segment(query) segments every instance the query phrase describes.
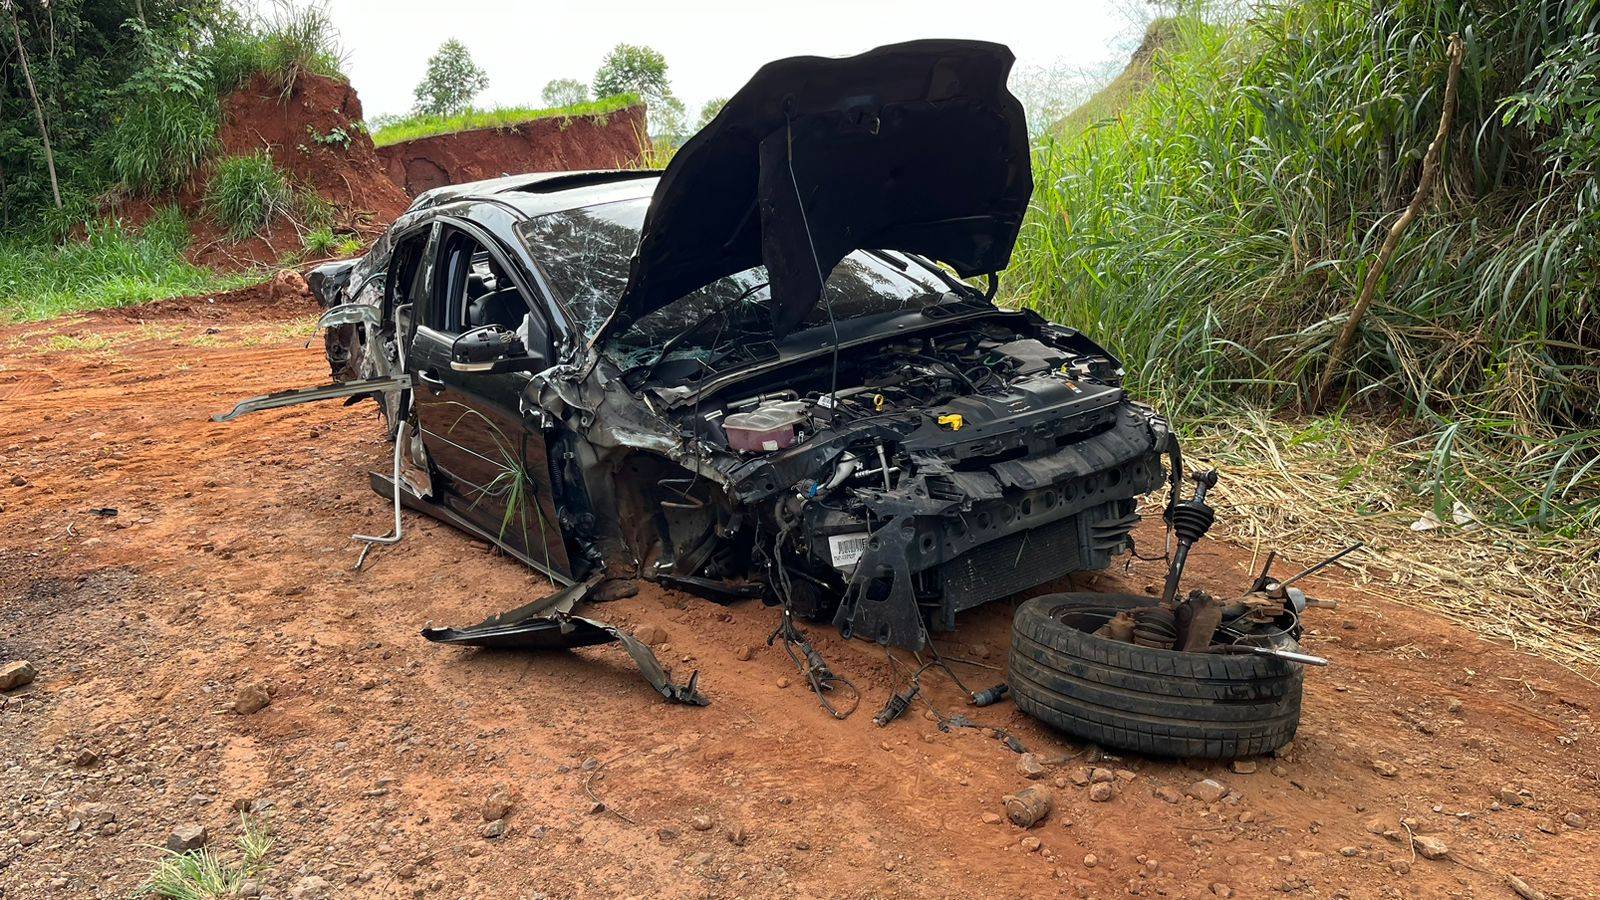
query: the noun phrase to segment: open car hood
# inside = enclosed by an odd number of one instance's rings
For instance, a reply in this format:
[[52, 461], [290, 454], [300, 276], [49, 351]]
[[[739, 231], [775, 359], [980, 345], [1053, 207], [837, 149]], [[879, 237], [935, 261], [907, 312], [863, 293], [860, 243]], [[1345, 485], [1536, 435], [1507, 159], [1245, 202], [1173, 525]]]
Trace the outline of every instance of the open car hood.
[[652, 312], [722, 277], [765, 263], [769, 271], [774, 339], [791, 332], [819, 301], [824, 278], [845, 255], [860, 248], [914, 252], [946, 263], [963, 277], [999, 271], [1007, 265], [1033, 187], [1024, 110], [1005, 85], [1014, 57], [1005, 45], [966, 40], [923, 40], [881, 47], [849, 58], [796, 57], [768, 63], [671, 159], [654, 192], [625, 288], [613, 314], [594, 337], [596, 345]]

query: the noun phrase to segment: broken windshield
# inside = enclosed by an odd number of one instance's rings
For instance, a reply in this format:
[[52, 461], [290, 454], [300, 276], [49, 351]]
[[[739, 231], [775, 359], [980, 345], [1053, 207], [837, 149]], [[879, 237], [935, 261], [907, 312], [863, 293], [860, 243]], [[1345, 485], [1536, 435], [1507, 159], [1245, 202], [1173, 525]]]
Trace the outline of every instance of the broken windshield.
[[[586, 337], [592, 337], [611, 314], [628, 280], [629, 260], [637, 247], [649, 200], [640, 197], [538, 216], [518, 227], [520, 235]], [[606, 351], [623, 368], [651, 364], [667, 342], [693, 328], [672, 346], [670, 358], [694, 358], [710, 363], [735, 346], [770, 333], [770, 298], [765, 267], [757, 266], [715, 281], [650, 314], [608, 340]], [[899, 255], [857, 252], [846, 257], [828, 276], [824, 302], [816, 306], [797, 330], [828, 324], [829, 308], [837, 320], [920, 307], [948, 290], [931, 272]]]

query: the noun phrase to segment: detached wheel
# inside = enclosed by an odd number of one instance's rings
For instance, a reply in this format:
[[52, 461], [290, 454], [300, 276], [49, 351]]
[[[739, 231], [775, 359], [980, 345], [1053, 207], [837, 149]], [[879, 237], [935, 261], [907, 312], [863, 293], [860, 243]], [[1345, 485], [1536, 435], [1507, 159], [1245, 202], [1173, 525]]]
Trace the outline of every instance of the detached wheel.
[[[1190, 653], [1148, 648], [1094, 636], [1093, 632], [1118, 611], [1152, 604], [1152, 599], [1128, 595], [1066, 593], [1040, 596], [1025, 602], [1015, 615], [1009, 663], [1011, 693], [1018, 707], [1033, 717], [1080, 738], [1107, 746], [1153, 755], [1206, 758], [1232, 758], [1266, 753], [1290, 742], [1300, 718], [1303, 672], [1301, 665], [1253, 655]], [[1286, 634], [1265, 641], [1276, 648], [1298, 650], [1298, 643]]]

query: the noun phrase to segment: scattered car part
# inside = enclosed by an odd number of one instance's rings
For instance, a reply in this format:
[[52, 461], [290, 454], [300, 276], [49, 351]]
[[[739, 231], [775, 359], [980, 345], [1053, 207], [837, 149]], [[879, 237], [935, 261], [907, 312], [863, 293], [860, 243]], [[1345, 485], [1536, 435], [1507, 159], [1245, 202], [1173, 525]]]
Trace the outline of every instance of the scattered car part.
[[431, 642], [499, 649], [568, 649], [619, 641], [649, 683], [667, 700], [688, 705], [706, 706], [710, 701], [697, 690], [698, 671], [691, 673], [688, 681], [681, 685], [672, 681], [648, 646], [616, 627], [572, 612], [604, 579], [597, 575], [522, 607], [492, 616], [478, 625], [462, 628], [424, 628], [421, 635]]
[[364, 396], [375, 392], [410, 389], [411, 379], [409, 375], [403, 374], [397, 376], [336, 383], [317, 387], [288, 390], [251, 398], [240, 402], [229, 412], [212, 416], [213, 422], [227, 422], [246, 414], [271, 409], [283, 408], [310, 402]]
[[1225, 610], [1224, 605], [1210, 594], [1201, 590], [1192, 590], [1175, 612], [1176, 631], [1172, 648], [1184, 652], [1199, 652], [1211, 646], [1216, 630], [1220, 627]]
[[374, 536], [357, 533], [352, 535], [352, 539], [364, 544], [353, 569], [360, 572], [371, 549], [377, 545], [392, 545], [397, 543], [403, 538], [402, 505], [402, 480], [403, 450], [407, 441], [407, 423], [402, 423], [399, 432], [393, 442], [392, 465], [392, 492], [393, 524], [389, 533], [379, 536]]
[[914, 683], [903, 691], [892, 694], [886, 704], [874, 718], [874, 723], [879, 727], [884, 727], [902, 716], [909, 708], [920, 692], [920, 684]]
[[[794, 624], [791, 608], [786, 604], [778, 627], [767, 639], [768, 647], [781, 637], [785, 651], [807, 681], [822, 708], [834, 718], [841, 720], [849, 717], [859, 705], [860, 692], [849, 680], [834, 673], [820, 655]], [[833, 703], [832, 696], [845, 696], [848, 705], [842, 707]]]
[[1207, 533], [1215, 518], [1215, 512], [1205, 501], [1207, 491], [1218, 483], [1218, 473], [1214, 470], [1193, 472], [1190, 477], [1196, 484], [1194, 496], [1189, 500], [1170, 504], [1168, 512], [1177, 540], [1177, 546], [1167, 574], [1159, 604], [1170, 609], [1174, 606], [1178, 587], [1190, 549]]
[[1311, 607], [1337, 608], [1338, 600], [1318, 600], [1307, 597], [1303, 591], [1293, 587], [1294, 583], [1323, 569], [1363, 547], [1365, 543], [1358, 541], [1281, 582], [1270, 577], [1270, 570], [1276, 558], [1276, 552], [1269, 552], [1262, 570], [1251, 587], [1251, 594], [1260, 594], [1271, 600], [1286, 603], [1298, 614]]
[[1016, 793], [1005, 795], [1003, 801], [1009, 820], [1015, 825], [1022, 828], [1029, 828], [1045, 818], [1053, 808], [1053, 800], [1049, 790], [1039, 785], [1029, 785]]
[[[1163, 756], [1227, 758], [1263, 753], [1286, 744], [1296, 732], [1300, 711], [1304, 669], [1284, 659], [1251, 655], [1192, 653], [1148, 648], [1095, 635], [1095, 630], [1118, 613], [1151, 606], [1153, 598], [1116, 594], [1068, 593], [1039, 596], [1020, 605], [1014, 621], [1008, 684], [1018, 708], [1041, 721], [1102, 745]], [[1284, 631], [1260, 638], [1265, 647], [1297, 653], [1298, 642]]]
[[1009, 693], [1009, 686], [1003, 681], [985, 690], [972, 694], [971, 704], [978, 707], [986, 707], [997, 703]]
[[1229, 645], [1216, 645], [1199, 652], [1222, 653], [1243, 653], [1269, 657], [1295, 663], [1325, 667], [1330, 664], [1325, 658], [1278, 648], [1244, 644], [1231, 644]]

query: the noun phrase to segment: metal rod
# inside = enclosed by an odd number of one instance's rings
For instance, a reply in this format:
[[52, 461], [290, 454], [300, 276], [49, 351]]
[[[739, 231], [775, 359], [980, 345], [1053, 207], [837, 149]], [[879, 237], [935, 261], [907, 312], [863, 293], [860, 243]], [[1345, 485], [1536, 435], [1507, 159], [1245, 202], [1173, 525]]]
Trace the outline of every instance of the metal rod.
[[1359, 541], [1322, 561], [1279, 583], [1280, 587], [1286, 587], [1301, 579], [1317, 572], [1355, 551], [1364, 547], [1364, 542]]
[[1329, 666], [1329, 661], [1324, 658], [1302, 653], [1274, 648], [1251, 645], [1234, 644], [1211, 647], [1207, 652], [1223, 653], [1250, 654], [1280, 659], [1285, 661], [1317, 666]]
[[354, 568], [360, 571], [369, 552], [377, 544], [391, 545], [399, 542], [403, 536], [401, 510], [401, 492], [402, 488], [401, 475], [402, 450], [406, 437], [406, 429], [403, 422], [396, 434], [394, 443], [392, 479], [393, 483], [393, 528], [390, 534], [382, 536], [373, 536], [354, 533], [351, 539], [365, 543]]

